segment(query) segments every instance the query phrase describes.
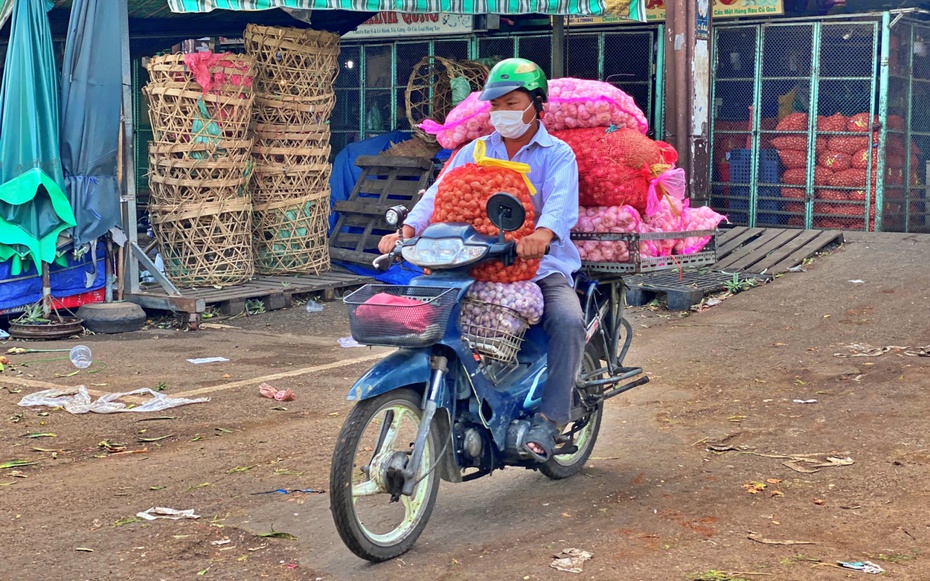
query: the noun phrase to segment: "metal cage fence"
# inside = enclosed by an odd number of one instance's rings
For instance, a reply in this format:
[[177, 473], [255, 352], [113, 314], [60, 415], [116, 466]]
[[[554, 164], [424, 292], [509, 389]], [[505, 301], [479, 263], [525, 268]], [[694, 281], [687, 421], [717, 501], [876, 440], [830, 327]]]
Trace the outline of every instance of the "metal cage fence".
[[[894, 78], [887, 54], [893, 45], [887, 14], [855, 20], [792, 21], [720, 26], [715, 29], [711, 182], [711, 205], [738, 225], [868, 230], [899, 229], [910, 231], [925, 224], [924, 203], [925, 194], [910, 167], [914, 161], [918, 117], [910, 112], [913, 94], [903, 90], [888, 92]], [[914, 87], [918, 67], [913, 75], [903, 74], [900, 82]], [[895, 34], [908, 27], [913, 36], [914, 23], [901, 23]]]
[[[490, 63], [504, 58], [521, 57], [535, 61], [551, 79], [552, 73], [551, 35], [546, 32], [505, 36], [485, 36], [449, 37], [390, 42], [386, 40], [343, 44], [339, 58], [340, 71], [335, 86], [337, 101], [331, 120], [333, 155], [350, 142], [395, 130], [410, 130], [410, 123], [406, 116], [405, 92], [410, 72], [423, 56], [432, 55], [454, 60], [477, 59]], [[569, 31], [566, 37], [566, 76], [596, 79], [612, 83], [631, 95], [650, 121], [651, 136], [659, 140], [663, 134], [663, 106], [662, 73], [664, 56], [663, 25], [647, 27], [589, 32]]]
[[[663, 135], [662, 105], [663, 101], [661, 72], [663, 68], [664, 43], [657, 41], [663, 37], [663, 25], [647, 28], [639, 28], [627, 31], [578, 32], [571, 30], [566, 32], [565, 76], [610, 82], [629, 94], [643, 111], [650, 122], [650, 135], [658, 139]], [[496, 60], [513, 57], [527, 58], [538, 64], [551, 79], [551, 37], [547, 35], [525, 35], [504, 38], [498, 37], [478, 38], [478, 58]]]

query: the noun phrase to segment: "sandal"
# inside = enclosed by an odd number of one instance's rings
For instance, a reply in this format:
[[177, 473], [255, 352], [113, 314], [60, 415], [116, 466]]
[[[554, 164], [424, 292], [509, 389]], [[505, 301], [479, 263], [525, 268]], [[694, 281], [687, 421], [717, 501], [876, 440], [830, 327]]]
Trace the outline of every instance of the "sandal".
[[[524, 438], [523, 449], [533, 457], [537, 462], [544, 463], [551, 457], [556, 442], [556, 438], [559, 434], [559, 429], [555, 424], [537, 413], [532, 420], [530, 428]], [[534, 453], [528, 446], [529, 442], [535, 444], [544, 451], [542, 454]]]

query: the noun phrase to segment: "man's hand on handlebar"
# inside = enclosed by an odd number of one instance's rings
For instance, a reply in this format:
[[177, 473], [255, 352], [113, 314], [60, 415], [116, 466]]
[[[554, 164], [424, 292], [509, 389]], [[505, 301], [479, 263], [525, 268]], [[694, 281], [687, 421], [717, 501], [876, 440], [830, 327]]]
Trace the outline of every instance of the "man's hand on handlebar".
[[[378, 249], [382, 254], [386, 254], [394, 250], [396, 243], [399, 240], [400, 236], [397, 232], [383, 236], [379, 242]], [[415, 235], [415, 231], [413, 227], [404, 225], [402, 230], [403, 230], [403, 238], [411, 238]]]
[[548, 246], [555, 236], [553, 232], [546, 228], [538, 228], [530, 235], [525, 237], [518, 241], [516, 250], [519, 257], [525, 259], [537, 259], [542, 258], [545, 254]]

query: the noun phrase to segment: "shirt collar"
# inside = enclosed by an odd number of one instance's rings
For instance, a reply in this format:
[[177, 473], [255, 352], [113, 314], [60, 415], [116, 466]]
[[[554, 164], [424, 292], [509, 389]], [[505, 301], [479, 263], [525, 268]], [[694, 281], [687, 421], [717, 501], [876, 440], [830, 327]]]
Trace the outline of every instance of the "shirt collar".
[[[534, 144], [536, 144], [542, 147], [551, 147], [554, 143], [553, 139], [545, 127], [544, 123], [540, 122], [538, 130], [527, 146], [528, 148]], [[495, 130], [491, 135], [487, 137], [487, 143], [496, 145], [503, 144], [503, 137]]]

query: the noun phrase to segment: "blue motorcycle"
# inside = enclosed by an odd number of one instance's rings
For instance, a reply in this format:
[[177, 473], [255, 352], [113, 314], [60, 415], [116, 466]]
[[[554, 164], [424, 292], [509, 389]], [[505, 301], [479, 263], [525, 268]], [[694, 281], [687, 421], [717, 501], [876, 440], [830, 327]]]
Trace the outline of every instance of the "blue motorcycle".
[[[632, 341], [632, 328], [623, 316], [623, 282], [619, 276], [594, 280], [580, 275], [575, 284], [585, 314], [587, 342], [580, 374], [576, 381], [571, 421], [557, 440], [552, 456], [544, 463], [537, 462], [524, 448], [524, 440], [547, 378], [547, 338], [540, 325], [522, 329], [482, 329], [470, 324], [460, 325], [460, 315], [472, 282], [469, 269], [483, 261], [500, 260], [509, 265], [515, 260], [515, 243], [505, 240], [504, 232], [516, 231], [526, 219], [520, 200], [501, 192], [489, 198], [486, 213], [501, 233], [497, 237], [482, 235], [466, 224], [432, 224], [417, 238], [398, 241], [394, 251], [375, 260], [375, 266], [384, 271], [398, 258], [430, 270], [430, 274], [413, 279], [408, 286], [366, 285], [345, 298], [353, 336], [361, 344], [399, 347], [370, 369], [352, 387], [348, 398], [357, 402], [340, 431], [332, 459], [330, 487], [331, 509], [340, 537], [355, 555], [373, 562], [387, 561], [409, 550], [425, 528], [436, 501], [440, 480], [465, 483], [511, 465], [539, 471], [551, 479], [565, 479], [579, 472], [591, 454], [599, 432], [605, 400], [649, 382], [642, 369], [622, 364]], [[400, 230], [408, 211], [402, 205], [386, 211], [386, 221]]]

